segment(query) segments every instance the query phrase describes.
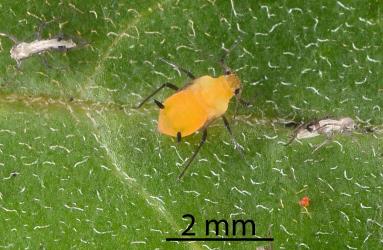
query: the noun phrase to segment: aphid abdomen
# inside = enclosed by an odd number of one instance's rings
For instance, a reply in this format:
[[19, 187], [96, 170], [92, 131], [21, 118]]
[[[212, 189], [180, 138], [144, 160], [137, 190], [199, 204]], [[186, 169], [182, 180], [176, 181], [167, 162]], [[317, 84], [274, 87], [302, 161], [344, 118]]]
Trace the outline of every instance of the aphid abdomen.
[[230, 89], [228, 84], [221, 78], [215, 78], [208, 76], [204, 76], [195, 80], [194, 83], [190, 88], [200, 100], [200, 101], [205, 108], [208, 114], [208, 120], [212, 120], [223, 115], [227, 111], [228, 105], [230, 100], [233, 95], [233, 91]]
[[191, 90], [185, 89], [185, 90], [178, 92], [171, 96], [163, 102], [164, 108], [160, 110], [158, 125], [158, 130], [162, 133], [170, 136], [177, 137], [177, 133], [180, 132], [182, 137], [192, 134], [198, 130], [203, 127], [207, 120], [207, 113], [204, 107], [197, 98]]
[[54, 49], [63, 51], [74, 48], [78, 45], [71, 40], [66, 40], [51, 39], [47, 40], [37, 40], [29, 43], [23, 42], [16, 45], [11, 49], [11, 56], [14, 60], [19, 61], [34, 55], [35, 54], [37, 54]]

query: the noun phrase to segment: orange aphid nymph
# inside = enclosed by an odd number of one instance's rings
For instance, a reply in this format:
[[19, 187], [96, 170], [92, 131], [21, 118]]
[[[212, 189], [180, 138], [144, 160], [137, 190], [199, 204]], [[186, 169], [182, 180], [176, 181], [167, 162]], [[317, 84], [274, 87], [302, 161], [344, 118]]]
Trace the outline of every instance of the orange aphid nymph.
[[160, 110], [158, 125], [158, 129], [162, 133], [170, 136], [177, 137], [178, 132], [183, 137], [190, 135], [207, 125], [215, 119], [220, 117], [226, 112], [230, 100], [235, 94], [236, 90], [240, 88], [240, 82], [238, 77], [234, 74], [224, 75], [215, 78], [208, 76], [203, 76], [194, 80], [190, 85], [174, 94], [165, 100], [163, 104], [164, 108]]
[[[229, 103], [232, 97], [236, 95], [238, 100], [240, 101], [239, 97], [241, 86], [238, 76], [229, 69], [224, 63], [225, 54], [221, 59], [221, 63], [226, 73], [218, 77], [213, 77], [205, 75], [197, 78], [190, 72], [180, 67], [161, 59], [166, 63], [176, 68], [185, 73], [191, 78], [190, 82], [180, 89], [171, 83], [165, 83], [146, 98], [138, 105], [138, 108], [165, 87], [167, 87], [177, 91], [163, 102], [155, 100], [155, 102], [160, 109], [158, 124], [158, 129], [160, 133], [174, 137], [179, 141], [184, 137], [188, 136], [198, 131], [202, 131], [202, 137], [200, 142], [193, 154], [187, 161], [183, 170], [178, 179], [182, 177], [206, 140], [207, 136], [207, 128], [215, 119], [222, 118], [225, 126], [232, 137], [232, 133], [228, 121], [224, 115], [228, 108]], [[231, 139], [235, 142], [234, 138]]]

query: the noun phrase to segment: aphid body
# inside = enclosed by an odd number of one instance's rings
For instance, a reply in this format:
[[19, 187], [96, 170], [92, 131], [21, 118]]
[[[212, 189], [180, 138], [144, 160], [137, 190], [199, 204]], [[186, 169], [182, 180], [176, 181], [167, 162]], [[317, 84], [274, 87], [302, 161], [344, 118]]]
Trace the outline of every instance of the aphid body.
[[12, 47], [10, 51], [10, 57], [16, 61], [18, 66], [20, 66], [22, 61], [23, 60], [37, 54], [41, 54], [50, 50], [65, 51], [79, 47], [79, 45], [71, 39], [64, 39], [62, 35], [60, 35], [54, 38], [44, 39], [41, 38], [42, 31], [45, 25], [54, 21], [54, 20], [47, 22], [41, 23], [36, 34], [36, 39], [31, 42], [19, 41], [15, 36], [8, 34], [0, 32], [0, 36], [6, 37], [13, 41], [14, 45]]
[[34, 55], [34, 54], [38, 54], [46, 51], [53, 50], [67, 50], [77, 47], [76, 43], [71, 40], [66, 40], [58, 38], [42, 40], [37, 40], [30, 42], [23, 42], [16, 44], [12, 47], [10, 52], [11, 58], [19, 62], [22, 60]]
[[[140, 103], [137, 108], [141, 107], [143, 104], [165, 87], [175, 90], [177, 91], [163, 102], [155, 101], [160, 110], [158, 122], [158, 129], [160, 133], [177, 138], [178, 142], [183, 138], [198, 131], [202, 131], [201, 141], [190, 158], [185, 162], [183, 170], [177, 179], [181, 179], [205, 142], [207, 138], [207, 129], [212, 122], [221, 117], [225, 126], [232, 138], [233, 143], [238, 146], [234, 138], [228, 121], [224, 115], [228, 108], [229, 103], [232, 97], [236, 96], [238, 102], [243, 104], [247, 103], [240, 98], [241, 86], [238, 76], [227, 67], [224, 62], [225, 57], [230, 50], [235, 47], [237, 42], [223, 56], [220, 61], [225, 73], [218, 77], [214, 77], [206, 75], [196, 78], [190, 71], [161, 59], [162, 61], [187, 74], [192, 80], [180, 89], [171, 83], [167, 82], [157, 89]], [[240, 149], [236, 147], [241, 153]]]
[[346, 117], [338, 120], [332, 119], [324, 119], [309, 123], [303, 126], [299, 127], [296, 133], [296, 139], [303, 139], [315, 137], [323, 134], [327, 136], [331, 136], [335, 133], [341, 133], [350, 132], [354, 130], [356, 125], [354, 121], [350, 117]]
[[193, 80], [192, 82], [185, 87], [169, 97], [163, 102], [163, 107], [160, 111], [159, 117], [158, 128], [159, 132], [174, 137], [180, 136], [185, 137], [205, 127], [214, 120], [222, 116], [227, 110], [230, 99], [236, 94], [238, 94], [240, 87], [240, 81], [236, 74], [232, 73], [220, 76], [216, 78], [209, 76], [203, 76]]
[[324, 135], [328, 138], [324, 143], [320, 144], [313, 152], [317, 151], [321, 147], [330, 141], [331, 138], [337, 133], [350, 133], [356, 129], [356, 125], [353, 119], [348, 117], [344, 117], [337, 120], [328, 118], [318, 120], [303, 124], [299, 126], [295, 130], [291, 139], [284, 145], [289, 145], [296, 139], [300, 140], [301, 139], [306, 139], [315, 137], [320, 135]]

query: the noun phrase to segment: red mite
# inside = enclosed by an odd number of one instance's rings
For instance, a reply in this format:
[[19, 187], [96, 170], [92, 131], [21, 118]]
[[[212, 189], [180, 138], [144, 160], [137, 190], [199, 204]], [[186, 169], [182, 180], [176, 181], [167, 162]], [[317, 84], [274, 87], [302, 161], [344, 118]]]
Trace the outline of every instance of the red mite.
[[310, 201], [309, 197], [305, 196], [299, 201], [299, 205], [303, 207], [308, 207], [310, 203]]

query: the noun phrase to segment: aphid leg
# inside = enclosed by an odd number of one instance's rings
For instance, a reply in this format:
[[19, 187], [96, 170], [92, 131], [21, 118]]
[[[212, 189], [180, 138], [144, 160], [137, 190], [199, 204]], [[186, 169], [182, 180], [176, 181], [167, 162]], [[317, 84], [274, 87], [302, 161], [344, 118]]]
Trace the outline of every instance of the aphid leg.
[[296, 139], [296, 135], [295, 135], [291, 136], [291, 137], [288, 142], [284, 144], [284, 146], [288, 146], [289, 145]]
[[67, 52], [68, 50], [66, 46], [59, 46], [58, 45], [57, 50], [63, 52]]
[[35, 39], [38, 40], [42, 40], [42, 35], [44, 28], [45, 30], [46, 25], [50, 24], [51, 23], [56, 21], [58, 19], [56, 18], [53, 19], [49, 21], [42, 21], [39, 25], [36, 32]]
[[182, 137], [181, 132], [177, 132], [177, 142], [180, 143], [182, 139]]
[[160, 101], [156, 100], [154, 100], [155, 104], [161, 109], [164, 109], [165, 107]]
[[21, 71], [21, 65], [22, 61], [20, 60], [16, 60], [16, 69], [19, 71]]
[[233, 120], [235, 120], [237, 115], [238, 107], [238, 103], [239, 103], [238, 99], [236, 99], [237, 101], [236, 100], [234, 111]]
[[225, 126], [231, 136], [233, 135], [232, 132], [230, 125], [227, 119], [223, 114], [222, 117], [222, 118]]
[[160, 60], [173, 67], [174, 68], [175, 68], [181, 71], [187, 75], [190, 79], [194, 80], [196, 77], [188, 70], [180, 66], [173, 63], [171, 63], [162, 58], [160, 58]]
[[46, 57], [44, 57], [46, 56], [42, 54], [41, 56], [40, 54], [41, 63], [42, 61], [43, 65], [47, 67], [48, 68], [52, 68], [49, 64]]
[[37, 40], [41, 40], [42, 38], [42, 34], [46, 24], [47, 23], [44, 22], [40, 23], [35, 34], [35, 39]]
[[250, 107], [252, 106], [249, 101], [245, 101], [241, 98], [241, 94], [239, 91], [238, 95], [236, 92], [236, 102], [234, 112], [234, 119], [235, 119], [237, 114], [238, 108], [238, 104], [240, 104], [246, 107]]
[[177, 91], [178, 89], [178, 87], [171, 83], [167, 82], [162, 85], [147, 97], [136, 107], [138, 109], [139, 108], [152, 97], [156, 94], [162, 89], [165, 87], [168, 87], [169, 88]]
[[234, 137], [234, 136], [231, 129], [230, 125], [226, 117], [223, 115], [222, 117], [224, 124], [230, 135], [232, 141], [236, 150], [240, 153], [241, 157], [245, 158], [244, 157], [244, 154], [242, 150], [242, 146], [238, 143]]
[[185, 164], [183, 171], [180, 174], [177, 179], [180, 180], [181, 180], [187, 170], [198, 153], [199, 151], [206, 141], [207, 137], [207, 129], [206, 127], [203, 131], [202, 137], [200, 142], [196, 149], [195, 150], [193, 154], [188, 160]]
[[61, 30], [55, 38], [59, 41], [65, 40], [64, 39], [64, 35], [62, 31]]
[[239, 91], [235, 93], [236, 101], [234, 116], [235, 117], [237, 113], [238, 108], [238, 104], [240, 104], [245, 107], [248, 108], [252, 107], [252, 104], [248, 101], [244, 101], [246, 100], [242, 99], [241, 95], [241, 91]]
[[312, 154], [314, 153], [322, 147], [326, 145], [327, 144], [328, 144], [333, 140], [329, 137], [327, 138], [326, 139], [326, 140], [317, 146], [312, 152]]
[[297, 137], [298, 131], [302, 126], [301, 124], [301, 126], [297, 127], [292, 134], [291, 137], [288, 142], [283, 145], [286, 146], [287, 146], [294, 142]]
[[0, 36], [6, 37], [12, 41], [13, 41], [14, 44], [18, 44], [19, 43], [18, 39], [14, 36], [9, 34], [4, 33], [0, 33]]
[[284, 145], [284, 146], [288, 146], [289, 145], [293, 142], [294, 142], [297, 137], [298, 133], [301, 128], [306, 126], [306, 127], [308, 126], [307, 123], [300, 123], [294, 130], [289, 141], [285, 144]]
[[241, 98], [238, 99], [238, 100], [240, 104], [241, 104], [245, 107], [250, 107], [252, 104], [248, 101], [244, 100]]

